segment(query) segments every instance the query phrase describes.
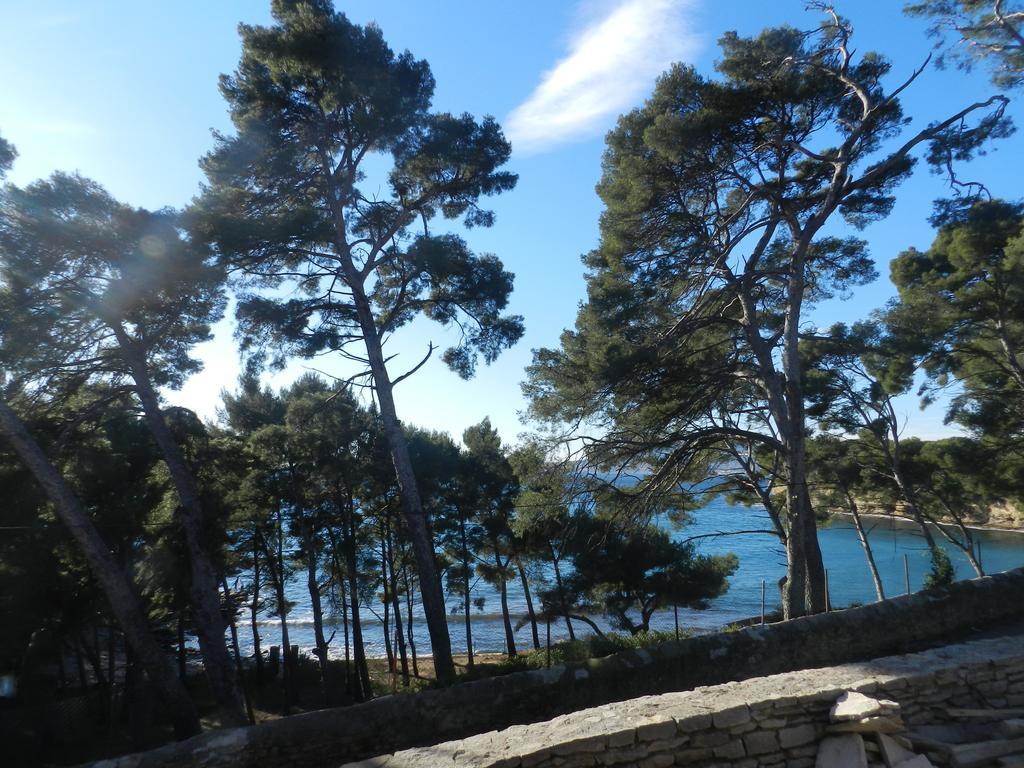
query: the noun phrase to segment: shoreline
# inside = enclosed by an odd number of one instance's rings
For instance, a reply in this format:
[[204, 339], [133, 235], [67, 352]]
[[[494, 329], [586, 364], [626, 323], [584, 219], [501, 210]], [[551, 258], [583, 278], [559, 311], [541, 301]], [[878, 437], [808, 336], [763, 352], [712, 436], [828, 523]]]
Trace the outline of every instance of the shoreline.
[[[964, 527], [970, 530], [975, 530], [999, 533], [1024, 534], [1024, 528], [1009, 528], [977, 524], [965, 524]], [[916, 522], [913, 518], [893, 513], [861, 512], [858, 514], [862, 518], [875, 518], [897, 520], [916, 526]], [[853, 513], [846, 511], [838, 511], [829, 513], [835, 517], [853, 518]], [[947, 521], [927, 521], [929, 525], [941, 525], [956, 526], [956, 523]]]

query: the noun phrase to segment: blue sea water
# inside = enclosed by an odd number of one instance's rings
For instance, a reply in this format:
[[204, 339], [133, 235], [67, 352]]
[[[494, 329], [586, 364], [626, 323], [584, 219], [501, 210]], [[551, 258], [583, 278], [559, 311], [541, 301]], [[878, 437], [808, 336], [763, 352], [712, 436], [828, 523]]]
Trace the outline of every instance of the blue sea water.
[[[703, 610], [679, 609], [680, 627], [703, 633], [760, 614], [763, 581], [768, 612], [779, 608], [778, 580], [785, 574], [785, 554], [777, 539], [769, 533], [728, 535], [734, 531], [767, 530], [772, 526], [763, 510], [728, 504], [718, 497], [692, 513], [688, 525], [672, 533], [677, 540], [703, 536], [693, 542], [698, 552], [708, 554], [734, 553], [739, 559], [739, 568], [731, 578], [728, 591]], [[864, 517], [869, 540], [888, 598], [906, 592], [905, 563], [909, 571], [910, 591], [919, 590], [930, 568], [929, 554], [918, 529], [908, 522], [888, 517]], [[876, 595], [861, 545], [851, 520], [839, 518], [819, 530], [819, 539], [828, 576], [831, 604], [836, 607], [875, 601]], [[985, 573], [994, 573], [1024, 566], [1024, 532], [975, 530]], [[475, 651], [504, 651], [505, 639], [497, 591], [479, 579], [473, 588], [473, 598], [484, 598], [483, 609], [474, 611], [472, 619]], [[304, 577], [289, 586], [289, 595], [297, 604], [289, 616], [290, 640], [307, 651], [314, 646], [311, 615]], [[384, 656], [383, 626], [364, 606], [362, 627], [369, 657]], [[461, 596], [451, 596], [449, 626], [454, 653], [465, 653], [465, 635], [461, 612]], [[413, 626], [419, 655], [429, 655], [430, 644], [425, 621], [418, 604]], [[280, 643], [279, 620], [268, 616], [259, 624], [263, 648]], [[962, 552], [943, 543], [955, 567], [957, 579], [971, 578], [975, 575]], [[526, 601], [517, 580], [508, 584], [511, 611], [519, 618], [526, 614]], [[344, 642], [340, 617], [332, 617], [327, 632], [337, 631], [329, 652], [333, 658], [342, 656]], [[675, 624], [672, 610], [657, 613], [652, 622], [653, 628], [671, 630]], [[514, 634], [520, 651], [532, 645], [530, 626], [526, 624]], [[239, 627], [243, 653], [252, 653], [252, 640], [243, 621]], [[563, 620], [551, 623], [552, 641], [567, 637]], [[595, 615], [594, 620], [605, 629], [613, 629], [605, 619]], [[576, 633], [586, 635], [590, 628], [578, 623]], [[381, 605], [369, 606], [381, 614]]]

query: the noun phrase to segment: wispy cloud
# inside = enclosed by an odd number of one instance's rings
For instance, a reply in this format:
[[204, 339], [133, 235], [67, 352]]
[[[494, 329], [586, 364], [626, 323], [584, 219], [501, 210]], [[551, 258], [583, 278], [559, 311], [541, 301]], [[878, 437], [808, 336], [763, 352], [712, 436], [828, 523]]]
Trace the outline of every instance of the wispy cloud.
[[531, 95], [511, 112], [505, 121], [505, 128], [517, 152], [538, 153], [565, 142], [590, 136], [607, 127], [611, 118], [633, 105], [652, 90], [654, 79], [673, 62], [692, 59], [701, 46], [700, 37], [692, 30], [695, 0], [620, 0], [600, 18], [583, 24], [572, 36], [567, 55], [545, 74]]

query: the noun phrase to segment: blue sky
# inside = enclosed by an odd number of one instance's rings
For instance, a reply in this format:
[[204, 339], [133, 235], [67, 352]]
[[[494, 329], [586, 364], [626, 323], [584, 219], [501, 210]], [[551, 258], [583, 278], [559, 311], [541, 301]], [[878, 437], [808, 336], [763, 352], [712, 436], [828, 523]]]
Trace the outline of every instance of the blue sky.
[[[682, 59], [709, 73], [719, 53], [715, 41], [728, 29], [747, 35], [783, 22], [806, 28], [816, 21], [799, 0], [719, 3], [708, 0], [623, 0], [497, 3], [457, 0], [429, 3], [388, 0], [337, 2], [337, 6], [358, 23], [378, 22], [391, 46], [429, 60], [437, 81], [435, 109], [498, 117], [514, 144], [511, 168], [521, 176], [516, 190], [493, 200], [498, 222], [491, 230], [474, 230], [468, 238], [475, 250], [496, 253], [517, 276], [512, 310], [525, 316], [527, 331], [522, 341], [469, 383], [461, 381], [436, 358], [396, 390], [400, 415], [413, 423], [458, 434], [487, 415], [509, 441], [523, 429], [516, 416], [525, 407], [518, 388], [533, 348], [555, 345], [562, 329], [571, 326], [585, 287], [579, 256], [596, 245], [600, 204], [594, 192], [605, 134], [620, 113], [642, 102], [667, 64]], [[1, 0], [0, 13], [0, 133], [21, 152], [10, 179], [20, 185], [57, 170], [76, 170], [98, 181], [124, 202], [152, 208], [188, 204], [203, 177], [196, 162], [211, 146], [210, 129], [231, 130], [217, 86], [218, 74], [233, 71], [239, 55], [237, 22], [269, 23], [269, 2], [233, 0], [145, 3], [111, 0], [80, 2]], [[933, 235], [926, 221], [933, 199], [946, 193], [941, 179], [922, 169], [902, 187], [894, 214], [864, 232], [883, 277], [845, 302], [830, 302], [816, 309], [810, 319], [818, 324], [859, 319], [894, 295], [887, 277], [887, 261], [907, 246], [927, 247]], [[909, 75], [931, 50], [922, 21], [902, 16], [900, 0], [839, 0], [836, 7], [854, 22], [857, 51], [879, 50], [894, 62], [893, 81]], [[919, 127], [994, 93], [983, 71], [970, 75], [930, 68], [905, 95], [905, 111]], [[167, 398], [212, 418], [222, 387], [233, 388], [239, 367], [228, 319], [217, 328], [217, 338], [200, 349], [207, 369]], [[973, 164], [968, 175], [985, 181], [997, 196], [1019, 197], [1022, 138], [1016, 135]], [[392, 342], [396, 371], [417, 361], [430, 341], [444, 345], [446, 333], [434, 325], [417, 321]], [[902, 402], [908, 433], [931, 438], [948, 432], [938, 407], [921, 413], [911, 397]], [[339, 371], [330, 360], [299, 362], [268, 380], [282, 385], [308, 367]], [[1021, 108], [1012, 105], [1018, 124], [1024, 119]]]

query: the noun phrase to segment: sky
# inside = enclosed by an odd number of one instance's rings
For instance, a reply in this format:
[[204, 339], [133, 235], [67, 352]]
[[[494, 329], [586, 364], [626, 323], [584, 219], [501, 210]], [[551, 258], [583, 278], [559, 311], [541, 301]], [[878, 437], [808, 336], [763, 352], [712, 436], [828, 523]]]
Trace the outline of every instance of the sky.
[[[716, 41], [726, 30], [749, 36], [781, 23], [807, 28], [818, 22], [800, 0], [713, 2], [709, 0], [521, 0], [515, 4], [454, 0], [425, 3], [402, 0], [334, 1], [356, 23], [377, 22], [390, 46], [428, 60], [436, 79], [435, 110], [496, 116], [514, 146], [509, 168], [520, 176], [517, 188], [489, 201], [498, 218], [492, 229], [475, 229], [467, 236], [472, 249], [496, 254], [516, 276], [510, 310], [525, 317], [524, 339], [470, 381], [462, 381], [436, 357], [395, 390], [399, 414], [408, 422], [458, 435], [487, 416], [509, 443], [525, 428], [518, 416], [526, 408], [519, 387], [534, 348], [556, 346], [562, 329], [571, 327], [586, 290], [580, 256], [596, 246], [601, 205], [595, 193], [606, 134], [620, 114], [642, 103], [668, 65], [681, 60], [710, 75], [720, 54]], [[178, 0], [172, 4], [124, 1], [0, 0], [0, 131], [21, 153], [9, 178], [20, 186], [58, 170], [75, 170], [101, 183], [120, 201], [149, 208], [186, 206], [197, 193], [203, 177], [197, 160], [212, 147], [211, 130], [231, 131], [217, 76], [234, 71], [240, 51], [237, 23], [270, 24], [269, 3], [261, 0]], [[889, 260], [908, 247], [927, 248], [934, 235], [927, 221], [933, 199], [949, 194], [942, 179], [922, 168], [900, 188], [894, 213], [860, 234], [869, 241], [881, 278], [846, 301], [830, 301], [814, 309], [808, 320], [818, 325], [861, 319], [896, 293], [887, 277]], [[904, 17], [899, 0], [839, 0], [836, 8], [854, 22], [854, 49], [882, 51], [893, 63], [892, 82], [901, 81], [923, 62], [932, 48], [922, 20]], [[983, 70], [969, 74], [930, 67], [905, 94], [904, 108], [915, 129], [995, 93]], [[196, 350], [206, 367], [166, 400], [215, 419], [221, 389], [234, 389], [240, 366], [230, 316], [216, 326], [215, 338]], [[1018, 198], [1023, 137], [1015, 135], [969, 166], [969, 176], [983, 180], [996, 196]], [[395, 376], [418, 362], [431, 341], [444, 347], [453, 337], [436, 325], [417, 320], [389, 342]], [[900, 400], [907, 433], [930, 439], [951, 433], [939, 405], [922, 412], [912, 396]], [[336, 361], [297, 361], [265, 380], [281, 387], [308, 369], [342, 373]], [[1024, 112], [1014, 103], [1009, 110], [1021, 125]]]

